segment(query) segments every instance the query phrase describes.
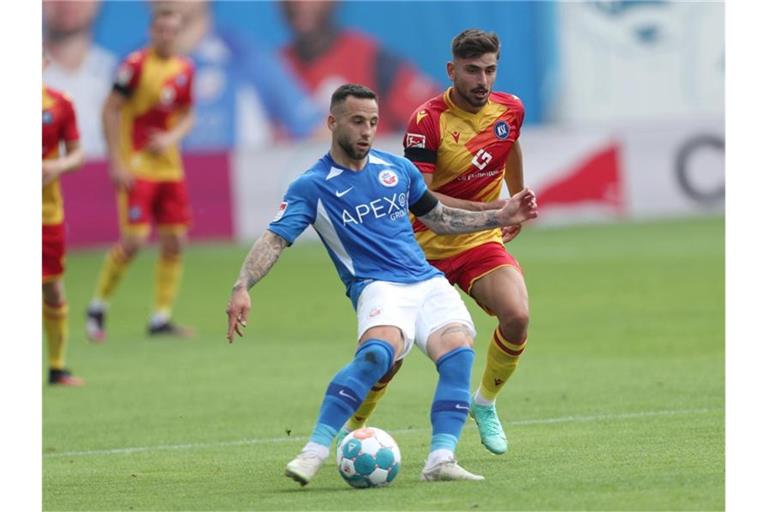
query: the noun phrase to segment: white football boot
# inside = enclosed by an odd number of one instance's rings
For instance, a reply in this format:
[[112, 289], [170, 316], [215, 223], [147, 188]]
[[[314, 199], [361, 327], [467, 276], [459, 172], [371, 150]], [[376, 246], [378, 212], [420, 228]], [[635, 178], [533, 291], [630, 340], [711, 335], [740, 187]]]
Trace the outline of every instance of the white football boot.
[[463, 480], [476, 481], [485, 479], [483, 476], [474, 474], [467, 471], [458, 464], [455, 458], [451, 458], [437, 463], [430, 467], [425, 466], [421, 474], [421, 481], [450, 481]]
[[289, 477], [298, 482], [303, 486], [307, 485], [312, 478], [316, 475], [322, 466], [325, 459], [317, 453], [312, 451], [304, 450], [288, 463], [285, 470], [285, 476]]

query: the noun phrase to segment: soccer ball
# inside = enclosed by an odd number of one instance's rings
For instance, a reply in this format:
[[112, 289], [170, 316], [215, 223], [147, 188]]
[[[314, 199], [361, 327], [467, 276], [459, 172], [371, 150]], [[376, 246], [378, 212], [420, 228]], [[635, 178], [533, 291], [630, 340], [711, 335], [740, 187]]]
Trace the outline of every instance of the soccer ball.
[[401, 455], [398, 446], [392, 437], [384, 431], [377, 428], [369, 427], [355, 430], [351, 432], [338, 444], [336, 458], [338, 469], [343, 479], [352, 486], [356, 488], [381, 487], [390, 484], [398, 474], [400, 467]]

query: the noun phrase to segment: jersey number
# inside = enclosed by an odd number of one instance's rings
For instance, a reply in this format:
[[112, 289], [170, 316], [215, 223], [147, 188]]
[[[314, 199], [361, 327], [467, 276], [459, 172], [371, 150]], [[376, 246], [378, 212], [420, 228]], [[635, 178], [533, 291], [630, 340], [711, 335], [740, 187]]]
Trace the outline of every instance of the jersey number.
[[483, 149], [479, 149], [476, 153], [471, 163], [479, 170], [483, 170], [490, 162], [492, 159], [492, 155], [488, 152]]

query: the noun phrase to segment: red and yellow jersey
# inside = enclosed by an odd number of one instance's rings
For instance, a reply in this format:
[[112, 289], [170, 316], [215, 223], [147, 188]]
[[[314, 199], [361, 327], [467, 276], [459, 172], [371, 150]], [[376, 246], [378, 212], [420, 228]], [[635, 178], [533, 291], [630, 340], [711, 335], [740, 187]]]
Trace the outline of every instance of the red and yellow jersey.
[[[60, 155], [62, 142], [74, 142], [79, 140], [79, 135], [75, 113], [71, 99], [64, 94], [55, 90], [44, 86], [42, 90], [42, 160], [57, 159]], [[59, 181], [56, 179], [42, 188], [42, 219], [43, 225], [53, 225], [63, 222], [63, 203]]]
[[145, 149], [153, 132], [171, 130], [178, 121], [178, 115], [192, 106], [192, 83], [194, 75], [194, 67], [190, 60], [180, 57], [161, 58], [151, 47], [131, 53], [119, 66], [113, 90], [121, 94], [127, 99], [121, 111], [120, 154], [125, 165], [135, 176], [154, 181], [177, 181], [184, 178], [179, 147], [171, 147], [158, 156]]
[[[511, 94], [492, 92], [487, 103], [477, 114], [463, 111], [450, 100], [450, 88], [442, 94], [429, 100], [413, 113], [403, 140], [406, 155], [423, 173], [433, 175], [429, 189], [452, 197], [474, 201], [489, 202], [498, 199], [502, 188], [507, 157], [519, 136], [524, 117], [524, 107], [520, 99]], [[501, 241], [501, 233], [499, 229], [459, 235], [438, 235], [414, 218], [413, 225], [416, 237], [428, 259], [435, 260], [449, 257], [490, 241]]]

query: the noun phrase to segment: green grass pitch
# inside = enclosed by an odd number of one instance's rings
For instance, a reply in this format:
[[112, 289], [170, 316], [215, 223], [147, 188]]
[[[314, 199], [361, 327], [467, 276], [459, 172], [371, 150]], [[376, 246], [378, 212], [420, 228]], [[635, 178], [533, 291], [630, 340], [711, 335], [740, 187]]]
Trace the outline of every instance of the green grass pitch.
[[[326, 383], [353, 353], [355, 329], [354, 313], [321, 245], [308, 243], [287, 250], [270, 275], [252, 290], [253, 308], [246, 337], [229, 346], [225, 340], [225, 303], [247, 246], [191, 246], [186, 257], [185, 277], [175, 316], [199, 331], [192, 341], [152, 340], [143, 335], [152, 295], [153, 251], [142, 254], [129, 271], [111, 306], [108, 343], [98, 347], [84, 342], [82, 311], [91, 294], [103, 251], [71, 252], [66, 279], [72, 319], [69, 365], [88, 382], [83, 389], [43, 389], [43, 507], [48, 510], [722, 510], [724, 506], [724, 220], [715, 219], [554, 229], [529, 228], [510, 246], [526, 270], [532, 317], [528, 349], [516, 374], [499, 398], [499, 410], [511, 443], [511, 452], [497, 457], [482, 448], [476, 428], [470, 419], [458, 446], [458, 459], [467, 469], [486, 475], [486, 482], [424, 483], [418, 480], [429, 443], [429, 408], [437, 377], [432, 364], [416, 349], [409, 357], [370, 423], [392, 433], [402, 449], [403, 468], [391, 488], [356, 491], [343, 482], [330, 462], [306, 489], [281, 475], [285, 465], [301, 447], [312, 427]], [[494, 322], [466, 299], [479, 331], [472, 387], [479, 379]]]

